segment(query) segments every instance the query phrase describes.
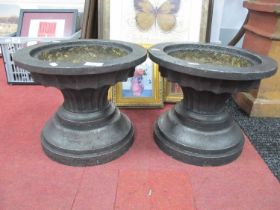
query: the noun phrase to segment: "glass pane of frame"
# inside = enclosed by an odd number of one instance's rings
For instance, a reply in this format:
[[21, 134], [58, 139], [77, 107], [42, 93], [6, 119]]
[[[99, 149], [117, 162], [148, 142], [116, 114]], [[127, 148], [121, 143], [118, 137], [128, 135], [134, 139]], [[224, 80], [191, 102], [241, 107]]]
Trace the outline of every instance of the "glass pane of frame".
[[[163, 82], [158, 69], [158, 65], [154, 63], [148, 58], [145, 62], [139, 65], [135, 69], [134, 76], [130, 78], [124, 82], [119, 82], [113, 89], [113, 100], [117, 106], [130, 107], [163, 107], [162, 91], [163, 93]], [[148, 49], [149, 45], [142, 45]]]
[[180, 86], [176, 83], [170, 82], [165, 79], [164, 80], [164, 101], [167, 102], [173, 103], [181, 101], [181, 100], [183, 97], [182, 91]]

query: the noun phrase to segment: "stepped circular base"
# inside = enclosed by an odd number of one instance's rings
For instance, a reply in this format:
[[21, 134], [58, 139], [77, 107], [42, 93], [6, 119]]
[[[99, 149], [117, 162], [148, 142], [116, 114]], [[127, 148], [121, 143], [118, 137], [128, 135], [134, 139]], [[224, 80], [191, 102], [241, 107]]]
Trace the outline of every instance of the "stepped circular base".
[[204, 125], [200, 128], [192, 128], [186, 125], [179, 119], [175, 113], [174, 108], [166, 113], [162, 114], [155, 124], [154, 135], [155, 140], [160, 149], [169, 155], [178, 160], [195, 165], [204, 166], [217, 166], [229, 163], [236, 159], [241, 154], [244, 144], [244, 136], [239, 126], [233, 121], [225, 128], [214, 131], [215, 130], [207, 131], [203, 130]]
[[[81, 119], [82, 114], [75, 113], [71, 113], [71, 115], [75, 115], [78, 122], [71, 122], [70, 124], [65, 123], [67, 117], [66, 110], [59, 110], [54, 117], [47, 122], [41, 134], [41, 141], [43, 149], [47, 156], [60, 163], [73, 166], [88, 166], [102, 164], [118, 158], [128, 150], [133, 143], [134, 131], [133, 127], [129, 119], [124, 114], [120, 113], [118, 109], [114, 107], [110, 107], [109, 110], [106, 110], [106, 114], [102, 113], [101, 115], [102, 123], [100, 119], [94, 121], [90, 120], [90, 116], [86, 121]], [[68, 117], [68, 123], [71, 117], [73, 121], [73, 116]], [[60, 120], [63, 114], [64, 119]]]

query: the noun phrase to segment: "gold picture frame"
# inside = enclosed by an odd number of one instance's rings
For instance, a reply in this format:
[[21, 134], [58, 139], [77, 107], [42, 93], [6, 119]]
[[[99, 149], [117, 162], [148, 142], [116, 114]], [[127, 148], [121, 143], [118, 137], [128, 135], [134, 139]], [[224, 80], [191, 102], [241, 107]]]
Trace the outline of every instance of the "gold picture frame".
[[173, 103], [175, 103], [181, 101], [183, 97], [182, 91], [180, 86], [176, 83], [168, 82], [165, 78], [164, 81], [164, 102]]
[[112, 87], [110, 87], [108, 91], [108, 98], [107, 96], [108, 100], [109, 101], [113, 101], [113, 94]]
[[[113, 87], [113, 101], [117, 106], [124, 107], [130, 107], [139, 108], [143, 107], [148, 108], [154, 108], [163, 107], [163, 80], [159, 72], [158, 65], [154, 63], [148, 58], [145, 62], [137, 66], [133, 77], [128, 79], [126, 82], [120, 82]], [[152, 45], [144, 44], [143, 47], [148, 48]]]

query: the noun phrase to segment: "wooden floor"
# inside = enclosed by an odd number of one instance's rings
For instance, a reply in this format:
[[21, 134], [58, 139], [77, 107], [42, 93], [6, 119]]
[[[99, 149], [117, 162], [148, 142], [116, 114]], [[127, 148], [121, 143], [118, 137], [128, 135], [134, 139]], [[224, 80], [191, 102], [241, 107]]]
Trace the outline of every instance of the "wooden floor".
[[123, 110], [131, 119], [136, 129], [135, 141], [131, 149], [120, 158], [104, 165], [86, 168], [65, 166], [57, 163], [47, 158], [41, 149], [40, 142], [40, 131], [46, 122], [62, 102], [62, 97], [56, 89], [37, 86], [13, 86], [7, 85], [2, 61], [0, 63], [0, 210], [59, 210], [78, 209], [109, 210], [113, 209], [130, 210], [189, 210], [193, 209], [200, 210], [280, 210], [280, 185], [247, 139], [244, 150], [240, 157], [234, 162], [225, 166], [215, 167], [199, 167], [179, 162], [164, 154], [156, 145], [153, 140], [153, 123], [162, 112], [171, 106], [167, 106], [161, 110]]

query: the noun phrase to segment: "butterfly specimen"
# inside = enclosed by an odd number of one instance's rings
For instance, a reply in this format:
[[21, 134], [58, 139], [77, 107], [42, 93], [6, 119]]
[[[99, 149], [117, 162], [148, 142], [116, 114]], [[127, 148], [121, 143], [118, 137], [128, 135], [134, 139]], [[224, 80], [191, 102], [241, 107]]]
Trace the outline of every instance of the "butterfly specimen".
[[136, 13], [136, 23], [139, 29], [145, 31], [149, 30], [152, 26], [157, 24], [162, 31], [169, 32], [175, 27], [176, 23], [176, 19], [175, 15], [178, 11], [180, 7], [180, 0], [167, 0], [162, 3], [159, 7], [155, 6], [153, 6], [151, 2], [148, 0], [134, 0], [134, 6]]

